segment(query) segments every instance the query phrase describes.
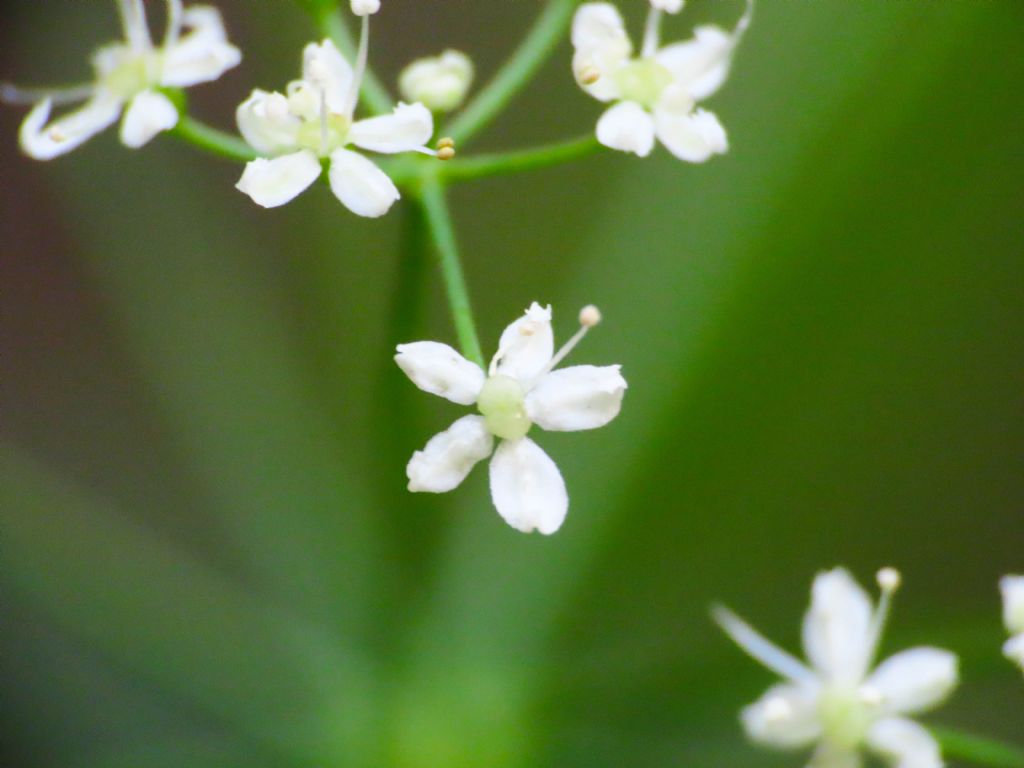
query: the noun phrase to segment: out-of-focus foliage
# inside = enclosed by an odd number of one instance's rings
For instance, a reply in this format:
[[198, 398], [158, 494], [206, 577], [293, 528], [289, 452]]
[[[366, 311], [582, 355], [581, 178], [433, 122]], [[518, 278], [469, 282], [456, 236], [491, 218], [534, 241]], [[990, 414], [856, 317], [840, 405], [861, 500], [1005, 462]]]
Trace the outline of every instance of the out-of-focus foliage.
[[[164, 138], [132, 154], [108, 134], [53, 164], [35, 164], [16, 155], [17, 110], [0, 112], [2, 262], [0, 516], [5, 765], [96, 768], [184, 766], [792, 766], [800, 757], [759, 752], [743, 742], [735, 712], [769, 681], [711, 627], [706, 607], [721, 598], [792, 647], [813, 572], [843, 562], [863, 579], [890, 562], [905, 571], [888, 642], [941, 644], [963, 654], [964, 687], [934, 720], [1009, 739], [1021, 733], [1024, 692], [1019, 673], [1001, 658], [997, 578], [1024, 560], [1024, 233], [1021, 8], [1015, 0], [769, 2], [762, 2], [727, 87], [710, 103], [730, 130], [732, 153], [702, 166], [604, 153], [577, 165], [454, 189], [455, 213], [485, 348], [531, 299], [554, 303], [557, 331], [570, 334], [578, 307], [593, 301], [607, 319], [585, 342], [588, 362], [622, 363], [631, 386], [620, 419], [594, 434], [545, 434], [542, 442], [563, 469], [573, 504], [565, 528], [551, 540], [517, 535], [494, 514], [481, 468], [457, 492], [436, 498], [405, 493], [404, 461], [458, 411], [413, 390], [389, 358], [399, 340], [453, 338], [433, 264], [422, 264], [420, 285], [404, 293], [397, 285], [403, 210], [375, 223], [353, 218], [322, 188], [279, 211], [259, 210], [232, 188], [240, 169]], [[373, 63], [390, 83], [408, 60], [452, 46], [473, 53], [482, 80], [495, 69], [540, 3], [387, 1], [374, 29]], [[20, 0], [0, 30], [0, 76], [27, 83], [71, 80], [95, 43], [116, 33], [112, 6]], [[249, 88], [286, 79], [312, 29], [294, 4], [223, 2], [222, 7], [247, 56], [241, 68], [192, 96], [196, 113], [224, 127]], [[521, 146], [588, 131], [600, 110], [571, 83], [567, 41], [539, 80], [479, 144], [482, 149]], [[666, 29], [681, 36], [697, 20], [733, 21], [743, 3], [696, 1]], [[634, 26], [641, 24], [641, 0], [622, 0]]]

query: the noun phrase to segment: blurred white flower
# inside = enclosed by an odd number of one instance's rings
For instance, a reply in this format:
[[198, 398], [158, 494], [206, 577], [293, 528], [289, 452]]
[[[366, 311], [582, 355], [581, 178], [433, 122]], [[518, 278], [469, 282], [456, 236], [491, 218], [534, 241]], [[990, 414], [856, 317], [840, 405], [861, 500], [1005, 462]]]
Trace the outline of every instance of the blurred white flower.
[[1013, 635], [1006, 643], [1003, 650], [1006, 656], [1024, 669], [1024, 576], [1018, 575], [1004, 576], [1000, 583], [1003, 599], [1003, 612], [1004, 620], [1007, 630]]
[[396, 362], [418, 388], [463, 405], [476, 404], [480, 414], [462, 417], [449, 428], [431, 439], [423, 450], [415, 452], [408, 465], [409, 491], [448, 492], [461, 483], [476, 463], [491, 455], [495, 437], [502, 439], [490, 463], [491, 496], [496, 509], [509, 525], [523, 532], [553, 533], [560, 528], [568, 509], [568, 497], [562, 476], [554, 462], [526, 435], [533, 424], [552, 431], [575, 431], [602, 427], [618, 415], [627, 385], [617, 365], [600, 367], [585, 365], [553, 370], [601, 318], [595, 307], [586, 307], [580, 314], [581, 329], [555, 354], [550, 309], [533, 302], [527, 312], [504, 330], [487, 374], [448, 345], [435, 342], [419, 342], [397, 346]]
[[[160, 89], [185, 87], [217, 79], [241, 60], [240, 51], [228, 42], [220, 14], [215, 8], [201, 4], [184, 9], [180, 0], [167, 0], [168, 12], [167, 28], [161, 46], [154, 45], [147, 24], [143, 0], [118, 0], [125, 40], [99, 48], [92, 60], [95, 76], [92, 83], [65, 89], [37, 90], [4, 85], [0, 94], [0, 100], [12, 103], [34, 103], [22, 125], [19, 136], [21, 149], [33, 159], [48, 160], [70, 151], [115, 122], [124, 113], [120, 133], [121, 142], [131, 148], [142, 147], [158, 133], [173, 128], [178, 122], [178, 108]], [[48, 123], [53, 105], [85, 101], [84, 106]]]
[[901, 580], [895, 569], [882, 569], [877, 577], [883, 593], [879, 604], [874, 610], [869, 597], [844, 569], [837, 569], [819, 574], [813, 584], [811, 605], [803, 623], [803, 643], [808, 665], [771, 643], [728, 609], [715, 608], [715, 620], [746, 653], [786, 679], [740, 713], [748, 737], [771, 747], [796, 749], [817, 744], [810, 766], [814, 768], [856, 768], [862, 765], [861, 748], [870, 750], [896, 768], [942, 768], [939, 745], [926, 729], [906, 717], [934, 708], [950, 694], [958, 682], [958, 663], [955, 654], [928, 646], [897, 653], [875, 667], [874, 662], [893, 593]]
[[353, 14], [361, 17], [371, 15], [376, 13], [380, 10], [381, 4], [380, 0], [351, 0], [350, 6]]
[[447, 50], [438, 56], [419, 59], [413, 62], [402, 71], [399, 80], [400, 92], [405, 100], [421, 102], [432, 111], [445, 112], [453, 110], [462, 104], [471, 86], [474, 75], [474, 68], [472, 62], [466, 54], [455, 50]]
[[599, 118], [596, 137], [604, 146], [644, 157], [652, 152], [656, 138], [676, 157], [685, 161], [699, 163], [728, 150], [727, 134], [715, 114], [698, 107], [697, 103], [715, 93], [726, 80], [734, 52], [750, 22], [753, 8], [752, 0], [748, 0], [746, 12], [731, 33], [711, 24], [697, 27], [691, 40], [660, 47], [660, 21], [662, 12], [678, 12], [682, 7], [681, 0], [652, 0], [640, 57], [633, 58], [633, 46], [618, 10], [609, 3], [586, 3], [577, 10], [573, 21], [572, 42], [574, 47], [573, 70], [578, 83], [586, 92], [603, 102], [616, 102]]

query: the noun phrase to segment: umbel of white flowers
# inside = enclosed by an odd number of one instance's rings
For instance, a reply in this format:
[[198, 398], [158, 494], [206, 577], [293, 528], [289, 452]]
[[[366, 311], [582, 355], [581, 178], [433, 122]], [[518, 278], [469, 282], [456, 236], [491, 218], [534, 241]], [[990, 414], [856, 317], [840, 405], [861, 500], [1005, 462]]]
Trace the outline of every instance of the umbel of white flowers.
[[753, 1], [748, 0], [746, 12], [731, 33], [713, 25], [699, 26], [691, 40], [660, 47], [660, 24], [662, 12], [678, 13], [683, 8], [682, 0], [651, 0], [640, 56], [634, 58], [632, 43], [617, 8], [609, 3], [586, 3], [577, 10], [572, 27], [573, 67], [576, 80], [585, 91], [602, 102], [615, 102], [599, 119], [596, 131], [599, 142], [609, 148], [649, 156], [657, 139], [678, 159], [699, 163], [728, 150], [727, 134], [716, 115], [696, 105], [716, 92], [727, 79], [734, 53], [752, 17]]
[[1024, 669], [1024, 575], [1008, 575], [1003, 578], [1000, 583], [1003, 599], [1003, 615], [1006, 628], [1012, 635], [1003, 648], [1005, 655]]
[[[569, 508], [565, 483], [554, 461], [526, 435], [534, 424], [551, 431], [576, 431], [602, 427], [618, 415], [627, 385], [617, 365], [599, 367], [583, 365], [554, 370], [592, 326], [600, 322], [600, 313], [591, 305], [580, 311], [580, 330], [555, 354], [550, 309], [534, 302], [523, 316], [505, 328], [487, 373], [449, 346], [438, 342], [416, 342], [397, 346], [396, 362], [418, 388], [462, 405], [476, 405], [480, 413], [459, 418], [447, 430], [433, 437], [422, 451], [416, 451], [407, 466], [409, 490], [442, 493], [458, 487], [476, 463], [494, 454], [490, 464], [491, 496], [496, 509], [509, 525], [523, 532], [555, 533], [561, 525]], [[495, 437], [502, 441], [494, 452]]]
[[785, 679], [770, 689], [760, 700], [744, 709], [740, 718], [750, 739], [771, 747], [796, 749], [817, 745], [810, 762], [810, 768], [860, 768], [862, 746], [898, 768], [942, 768], [939, 744], [925, 728], [905, 716], [927, 711], [941, 703], [958, 683], [958, 663], [954, 653], [930, 647], [920, 647], [898, 653], [873, 666], [892, 597], [901, 580], [898, 572], [888, 567], [877, 574], [883, 596], [874, 610], [869, 597], [844, 569], [839, 568], [819, 574], [813, 582], [811, 604], [803, 623], [803, 646], [810, 664], [806, 664], [774, 645], [725, 607], [714, 609], [715, 620], [745, 652]]
[[[0, 92], [0, 100], [12, 103], [35, 103], [21, 126], [19, 137], [21, 149], [33, 159], [48, 160], [70, 151], [114, 123], [124, 111], [120, 132], [121, 143], [131, 148], [140, 148], [160, 132], [174, 128], [180, 115], [174, 104], [160, 89], [186, 87], [216, 79], [241, 61], [240, 51], [228, 42], [219, 10], [209, 6], [199, 5], [183, 8], [181, 0], [167, 0], [167, 23], [162, 45], [155, 45], [150, 35], [142, 0], [118, 0], [125, 40], [101, 47], [91, 59], [96, 78], [92, 83], [62, 89], [24, 89], [5, 84]], [[48, 123], [53, 105], [86, 101], [82, 107]]]
[[354, 69], [330, 40], [308, 44], [303, 52], [303, 78], [289, 83], [284, 94], [256, 89], [239, 107], [236, 115], [240, 133], [253, 148], [269, 156], [250, 161], [236, 187], [265, 208], [277, 207], [294, 199], [321, 175], [323, 161], [329, 163], [328, 178], [333, 194], [351, 211], [363, 217], [378, 217], [386, 213], [401, 194], [389, 177], [370, 160], [346, 147], [350, 145], [380, 153], [419, 152], [435, 156], [439, 153], [425, 146], [434, 132], [432, 114], [421, 104], [398, 104], [392, 114], [357, 121], [353, 119], [368, 55], [368, 16], [380, 6], [371, 0], [353, 0], [353, 9], [362, 16], [361, 40]]

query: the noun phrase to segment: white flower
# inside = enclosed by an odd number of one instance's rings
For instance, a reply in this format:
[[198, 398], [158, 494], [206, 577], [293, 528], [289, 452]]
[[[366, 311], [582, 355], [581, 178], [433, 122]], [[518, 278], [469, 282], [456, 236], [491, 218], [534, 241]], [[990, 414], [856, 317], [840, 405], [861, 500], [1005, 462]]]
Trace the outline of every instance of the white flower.
[[1003, 608], [1004, 622], [1008, 631], [1013, 635], [1006, 643], [1003, 650], [1006, 656], [1024, 669], [1024, 576], [1018, 575], [1004, 576], [1000, 583], [1004, 603]]
[[[158, 133], [173, 128], [178, 122], [178, 109], [160, 89], [185, 87], [217, 79], [241, 60], [240, 51], [228, 42], [220, 14], [215, 8], [200, 5], [183, 8], [180, 0], [167, 0], [168, 22], [163, 43], [157, 47], [151, 40], [142, 0], [118, 0], [126, 40], [100, 48], [93, 57], [94, 82], [81, 86], [50, 91], [23, 90], [9, 85], [3, 87], [2, 100], [15, 103], [36, 103], [21, 125], [19, 137], [22, 150], [35, 159], [48, 160], [68, 152], [111, 125], [124, 113], [120, 133], [121, 142], [131, 148], [142, 147]], [[51, 122], [50, 115], [54, 104], [83, 101], [83, 106]]]
[[634, 58], [632, 44], [618, 10], [609, 3], [586, 3], [577, 10], [573, 21], [572, 42], [575, 50], [573, 69], [578, 83], [588, 93], [603, 102], [616, 102], [599, 118], [596, 137], [604, 146], [644, 157], [651, 153], [657, 138], [674, 156], [685, 161], [699, 163], [728, 150], [727, 134], [714, 113], [697, 107], [697, 103], [715, 93], [727, 78], [733, 54], [751, 20], [752, 0], [748, 0], [747, 11], [731, 33], [712, 25], [698, 27], [692, 40], [659, 47], [661, 12], [678, 12], [682, 7], [682, 0], [652, 0], [640, 57]]
[[856, 768], [862, 765], [860, 748], [867, 748], [896, 768], [939, 768], [943, 765], [938, 744], [927, 730], [905, 716], [921, 713], [940, 704], [958, 683], [957, 656], [947, 651], [925, 646], [897, 653], [875, 667], [874, 661], [893, 592], [898, 588], [900, 577], [894, 569], [882, 569], [877, 577], [883, 594], [876, 610], [867, 595], [843, 568], [820, 573], [813, 583], [811, 605], [803, 624], [803, 646], [810, 664], [805, 664], [771, 643], [729, 610], [716, 607], [715, 618], [721, 626], [748, 654], [786, 679], [742, 711], [741, 718], [749, 738], [766, 745], [781, 748], [800, 748], [818, 744], [810, 764], [814, 768]]
[[353, 14], [360, 16], [366, 16], [376, 14], [380, 9], [381, 4], [380, 0], [351, 0], [350, 6]]
[[585, 365], [553, 370], [601, 317], [595, 307], [586, 307], [580, 314], [581, 329], [554, 355], [551, 309], [533, 303], [523, 316], [505, 328], [487, 374], [447, 345], [434, 342], [419, 342], [397, 346], [396, 362], [419, 388], [465, 406], [475, 404], [481, 414], [462, 417], [449, 428], [431, 439], [423, 450], [415, 452], [408, 465], [409, 490], [439, 493], [451, 490], [461, 483], [476, 463], [491, 455], [495, 437], [502, 439], [489, 465], [492, 502], [509, 525], [523, 532], [555, 533], [562, 524], [568, 509], [568, 497], [561, 474], [552, 460], [526, 435], [534, 424], [551, 431], [575, 431], [602, 427], [618, 415], [626, 386], [618, 365], [600, 367]]
[[399, 76], [399, 87], [403, 97], [410, 101], [419, 101], [433, 111], [444, 112], [453, 110], [462, 104], [471, 86], [474, 75], [474, 68], [472, 62], [466, 54], [455, 50], [446, 50], [440, 56], [418, 59], [406, 67]]
[[329, 162], [328, 180], [333, 193], [349, 210], [363, 217], [378, 217], [386, 213], [401, 195], [391, 179], [365, 156], [346, 148], [350, 145], [380, 153], [418, 152], [437, 155], [425, 146], [433, 132], [432, 114], [421, 104], [398, 104], [393, 114], [354, 121], [353, 117], [367, 58], [368, 16], [362, 18], [362, 37], [355, 71], [330, 40], [307, 45], [303, 54], [303, 77], [288, 84], [285, 94], [256, 90], [239, 107], [236, 115], [240, 133], [256, 150], [269, 156], [248, 163], [236, 187], [265, 208], [281, 206], [295, 198], [321, 175], [323, 161]]

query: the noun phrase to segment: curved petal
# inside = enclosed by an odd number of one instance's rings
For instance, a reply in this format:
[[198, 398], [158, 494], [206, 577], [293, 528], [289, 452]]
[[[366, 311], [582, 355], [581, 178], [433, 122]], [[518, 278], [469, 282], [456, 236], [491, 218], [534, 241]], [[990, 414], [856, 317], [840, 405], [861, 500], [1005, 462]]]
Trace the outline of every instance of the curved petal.
[[934, 737], [922, 726], [911, 720], [899, 718], [887, 718], [876, 722], [870, 728], [867, 735], [867, 742], [870, 748], [889, 762], [895, 768], [942, 768], [943, 764], [939, 746]]
[[257, 89], [236, 109], [236, 120], [240, 133], [247, 142], [258, 151], [269, 154], [275, 154], [296, 148], [301, 120], [289, 112], [288, 101], [284, 94]]
[[777, 685], [768, 690], [757, 702], [744, 708], [741, 713], [741, 720], [748, 737], [757, 742], [770, 746], [785, 748], [798, 748], [810, 745], [819, 739], [822, 732], [818, 709], [818, 689], [813, 686], [787, 684]]
[[121, 111], [122, 101], [107, 94], [97, 94], [79, 109], [69, 113], [47, 125], [52, 107], [52, 99], [46, 99], [37, 104], [24, 119], [19, 132], [19, 143], [24, 153], [37, 160], [49, 160], [73, 150], [90, 138], [114, 123]]
[[1000, 582], [1000, 587], [1003, 599], [1003, 617], [1006, 628], [1012, 633], [1024, 633], [1024, 576], [1014, 575], [1009, 575], [1002, 578]]
[[579, 8], [574, 16], [572, 30], [572, 41], [575, 51], [573, 59], [573, 70], [579, 85], [589, 94], [602, 101], [608, 101], [618, 97], [619, 89], [613, 74], [627, 62], [632, 52], [632, 44], [626, 31], [622, 17], [616, 7], [609, 3], [586, 3]]
[[606, 110], [597, 123], [596, 135], [601, 144], [612, 149], [634, 153], [642, 158], [648, 156], [654, 147], [655, 134], [654, 119], [636, 102], [623, 101]]
[[530, 420], [546, 430], [555, 431], [574, 431], [598, 428], [607, 424], [618, 415], [627, 384], [621, 374], [619, 365], [605, 366], [580, 365], [554, 371], [544, 376], [526, 396], [525, 404]]
[[490, 464], [489, 474], [492, 500], [499, 514], [513, 528], [526, 533], [536, 530], [545, 535], [550, 535], [559, 529], [568, 511], [568, 496], [562, 477], [557, 467], [547, 454], [528, 438], [524, 437], [517, 440], [505, 440], [499, 445]]
[[425, 146], [433, 133], [433, 119], [429, 110], [422, 104], [408, 104], [398, 103], [392, 114], [367, 119], [356, 122], [352, 125], [348, 139], [354, 144], [364, 149], [384, 153], [395, 153], [415, 150]]
[[159, 133], [173, 128], [178, 122], [179, 114], [173, 103], [164, 94], [151, 90], [145, 90], [134, 97], [124, 115], [120, 129], [120, 140], [125, 146], [135, 149], [142, 147]]
[[722, 154], [728, 151], [728, 138], [725, 130], [714, 113], [699, 109], [692, 113], [679, 112], [659, 106], [655, 111], [654, 122], [656, 135], [663, 145], [676, 157], [687, 162], [698, 163], [704, 162], [716, 154]]
[[476, 415], [468, 415], [454, 422], [447, 430], [436, 435], [430, 440], [422, 451], [416, 451], [407, 466], [406, 471], [409, 480], [408, 489], [414, 492], [442, 493], [452, 490], [462, 482], [476, 463], [490, 455], [493, 448], [493, 437], [485, 427], [483, 417]]
[[1006, 657], [1020, 666], [1024, 669], [1024, 632], [1011, 638], [1003, 645], [1003, 652]]
[[228, 42], [220, 12], [215, 8], [208, 6], [192, 6], [185, 10], [182, 17], [184, 25], [191, 30], [164, 51], [164, 61], [161, 81], [164, 86], [183, 87], [216, 80], [225, 72], [239, 64], [242, 57], [240, 50]]
[[651, 6], [659, 10], [672, 14], [678, 14], [682, 9], [684, 4], [684, 0], [650, 0]]
[[524, 315], [506, 327], [500, 338], [498, 350], [491, 362], [491, 373], [508, 376], [522, 383], [530, 382], [543, 371], [551, 361], [554, 350], [553, 332], [551, 326], [551, 307], [542, 307], [534, 301]]
[[862, 681], [873, 652], [872, 613], [871, 601], [863, 590], [843, 568], [837, 568], [831, 571], [819, 573], [812, 586], [812, 601], [803, 623], [803, 641], [806, 654], [813, 665], [827, 680], [857, 686]]
[[358, 153], [343, 149], [339, 149], [332, 153], [329, 177], [331, 188], [337, 198], [350, 210], [360, 216], [375, 218], [386, 214], [394, 202], [400, 199], [400, 193], [389, 177], [372, 162]]
[[467, 360], [452, 347], [438, 342], [425, 341], [398, 345], [395, 360], [398, 365], [419, 389], [445, 398], [458, 404], [469, 405], [475, 403], [485, 380], [484, 370]]
[[253, 201], [266, 208], [278, 207], [290, 201], [311, 185], [319, 176], [322, 170], [320, 163], [314, 154], [306, 149], [297, 152], [272, 159], [259, 158], [248, 163], [236, 188], [250, 196]]
[[326, 102], [330, 110], [341, 113], [348, 109], [347, 100], [353, 77], [352, 67], [330, 39], [325, 39], [320, 43], [309, 43], [303, 51], [303, 80], [324, 87]]
[[734, 35], [716, 26], [707, 25], [696, 28], [692, 40], [667, 46], [656, 54], [655, 59], [672, 74], [675, 83], [682, 86], [695, 100], [702, 100], [716, 92], [727, 79], [736, 42]]
[[887, 714], [913, 714], [925, 711], [941, 703], [954, 689], [958, 681], [958, 661], [955, 654], [941, 649], [922, 647], [901, 652], [890, 657], [877, 667], [865, 683], [881, 696], [882, 711]]

